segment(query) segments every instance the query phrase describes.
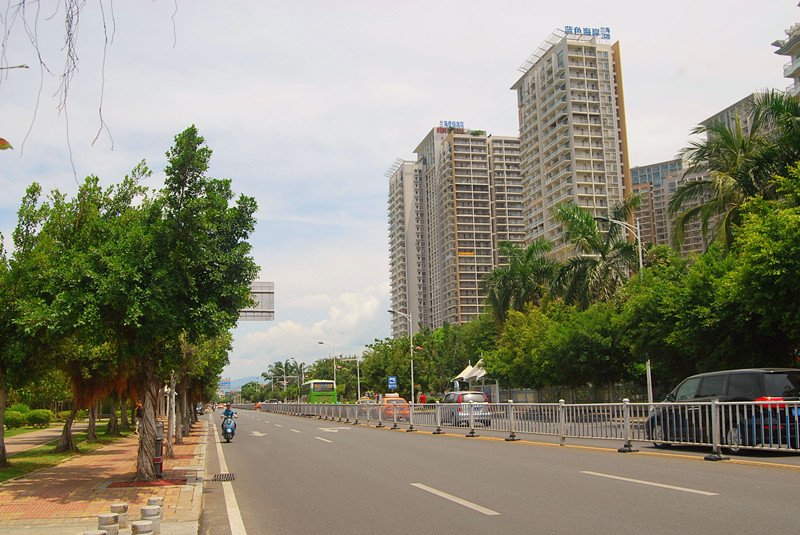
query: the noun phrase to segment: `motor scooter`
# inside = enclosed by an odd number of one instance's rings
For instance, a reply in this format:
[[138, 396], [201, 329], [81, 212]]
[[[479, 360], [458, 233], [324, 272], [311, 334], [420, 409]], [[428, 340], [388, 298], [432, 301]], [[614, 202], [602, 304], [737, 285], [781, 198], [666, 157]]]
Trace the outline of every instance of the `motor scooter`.
[[234, 419], [237, 415], [235, 413], [233, 417], [227, 417], [223, 416], [222, 430], [223, 438], [225, 439], [226, 443], [230, 443], [235, 434], [236, 426]]

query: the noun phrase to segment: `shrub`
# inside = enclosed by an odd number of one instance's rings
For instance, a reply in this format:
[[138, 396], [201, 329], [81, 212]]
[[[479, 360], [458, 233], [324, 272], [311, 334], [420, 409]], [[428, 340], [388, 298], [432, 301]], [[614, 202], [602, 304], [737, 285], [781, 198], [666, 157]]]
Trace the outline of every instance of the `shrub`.
[[22, 427], [26, 425], [27, 421], [26, 414], [18, 411], [8, 410], [5, 414], [5, 427], [8, 429], [13, 429]]
[[66, 420], [69, 416], [71, 412], [72, 411], [66, 410], [64, 411], [59, 411], [56, 415], [56, 419], [60, 421], [66, 421]]
[[26, 414], [30, 412], [31, 410], [27, 405], [20, 403], [16, 403], [12, 405], [6, 410]]
[[88, 420], [88, 411], [85, 409], [79, 409], [76, 414], [75, 421], [79, 421], [81, 422], [87, 420]]
[[41, 409], [39, 410], [33, 410], [28, 413], [27, 418], [28, 425], [36, 427], [48, 427], [53, 419], [53, 415], [52, 411], [45, 409]]

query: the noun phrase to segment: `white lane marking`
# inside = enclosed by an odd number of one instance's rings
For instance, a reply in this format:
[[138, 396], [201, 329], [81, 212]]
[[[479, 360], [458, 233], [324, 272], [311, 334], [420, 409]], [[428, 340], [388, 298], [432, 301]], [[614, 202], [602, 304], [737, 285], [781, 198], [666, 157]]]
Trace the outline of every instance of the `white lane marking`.
[[266, 436], [266, 434], [258, 431], [252, 431], [251, 434], [253, 436], [261, 437]]
[[583, 471], [580, 473], [591, 475], [628, 482], [651, 486], [673, 490], [703, 495], [706, 496], [716, 496], [720, 494], [704, 491], [674, 486], [670, 485], [647, 481], [640, 480], [605, 474], [588, 471]]
[[500, 515], [500, 513], [468, 501], [420, 483], [411, 483], [411, 485], [456, 503], [481, 513], [488, 516]]
[[326, 428], [322, 427], [317, 429], [326, 432], [336, 433], [340, 430], [348, 430], [351, 428], [349, 427], [328, 427]]
[[264, 422], [270, 424], [268, 423], [272, 423], [271, 422], [267, 420], [263, 420]]
[[291, 431], [296, 433], [300, 433], [300, 431], [295, 429], [291, 429]]
[[283, 426], [279, 424], [274, 424], [276, 427], [283, 428]]
[[317, 439], [324, 442], [328, 443], [332, 443], [332, 441], [324, 438], [318, 437], [314, 437]]
[[[227, 510], [227, 514], [231, 531], [231, 535], [247, 535], [243, 522], [240, 511], [231, 482], [222, 482], [223, 492]], [[220, 438], [216, 425], [214, 425], [215, 438], [221, 473], [228, 473], [228, 468], [225, 460]]]

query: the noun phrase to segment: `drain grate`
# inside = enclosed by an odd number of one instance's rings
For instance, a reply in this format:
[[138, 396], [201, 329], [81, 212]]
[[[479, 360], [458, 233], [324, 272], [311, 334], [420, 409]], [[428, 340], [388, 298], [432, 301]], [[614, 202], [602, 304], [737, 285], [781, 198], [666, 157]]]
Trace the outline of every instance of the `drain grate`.
[[223, 473], [219, 474], [215, 474], [213, 477], [212, 481], [231, 481], [235, 480], [235, 474], [231, 473]]

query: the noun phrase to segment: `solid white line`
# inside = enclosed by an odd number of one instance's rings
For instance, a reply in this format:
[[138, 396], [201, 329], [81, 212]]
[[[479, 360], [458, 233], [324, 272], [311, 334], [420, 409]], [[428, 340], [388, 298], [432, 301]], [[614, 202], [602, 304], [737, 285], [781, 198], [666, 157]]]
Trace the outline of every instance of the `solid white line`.
[[591, 475], [628, 482], [640, 484], [673, 490], [703, 495], [706, 496], [716, 496], [720, 494], [716, 493], [704, 491], [674, 486], [653, 482], [633, 479], [617, 476], [587, 471], [583, 471], [580, 473]]
[[329, 443], [333, 443], [331, 442], [333, 441], [329, 440], [319, 437], [314, 437], [317, 439], [324, 442]]
[[[227, 510], [227, 514], [231, 531], [231, 535], [247, 535], [235, 495], [231, 482], [222, 482], [223, 492]], [[225, 460], [220, 438], [216, 425], [214, 425], [215, 438], [221, 473], [228, 473], [228, 468]]]
[[291, 429], [291, 431], [296, 433], [300, 433], [300, 431], [295, 429]]
[[420, 483], [411, 483], [411, 485], [461, 505], [474, 510], [488, 516], [500, 515], [500, 513], [452, 495]]

